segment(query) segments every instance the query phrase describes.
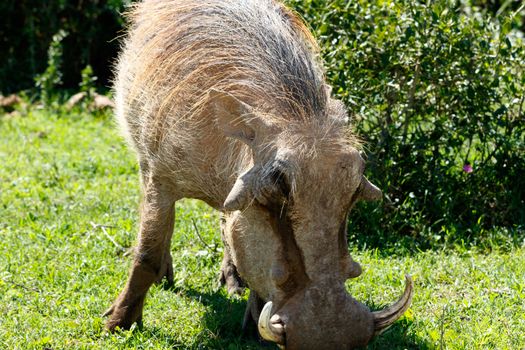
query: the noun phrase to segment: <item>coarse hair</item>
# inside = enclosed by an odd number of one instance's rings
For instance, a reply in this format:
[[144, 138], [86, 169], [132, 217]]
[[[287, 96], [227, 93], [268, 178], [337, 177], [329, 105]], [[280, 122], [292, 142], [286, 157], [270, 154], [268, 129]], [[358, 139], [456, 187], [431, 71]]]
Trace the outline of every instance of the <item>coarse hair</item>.
[[[117, 118], [125, 134], [134, 146], [150, 151], [157, 148], [173, 129], [186, 130], [187, 138], [200, 132], [203, 123], [209, 123], [213, 116], [204, 114], [208, 102], [208, 92], [212, 89], [227, 92], [254, 107], [256, 115], [275, 125], [308, 125], [309, 133], [315, 132], [325, 138], [334, 127], [334, 121], [328, 114], [333, 110], [316, 41], [299, 16], [280, 2], [272, 0], [192, 0], [178, 1], [146, 0], [131, 6], [127, 14], [129, 33], [124, 42], [123, 53], [119, 59], [115, 84], [117, 112]], [[358, 145], [352, 133], [345, 132], [347, 142]], [[176, 140], [169, 141], [184, 144], [184, 134], [179, 132]], [[345, 114], [344, 110], [336, 108], [339, 114]]]

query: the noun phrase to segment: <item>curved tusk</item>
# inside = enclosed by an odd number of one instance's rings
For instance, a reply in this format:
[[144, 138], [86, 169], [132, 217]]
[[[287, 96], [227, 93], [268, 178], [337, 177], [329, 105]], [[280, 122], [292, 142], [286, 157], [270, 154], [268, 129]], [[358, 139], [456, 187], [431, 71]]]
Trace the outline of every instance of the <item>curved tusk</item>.
[[279, 330], [273, 328], [271, 321], [272, 315], [273, 302], [269, 301], [264, 306], [260, 314], [258, 322], [258, 329], [261, 337], [268, 341], [271, 341], [283, 345], [284, 343], [284, 330], [281, 326]]
[[374, 335], [379, 335], [391, 326], [409, 307], [411, 303], [413, 295], [413, 281], [410, 275], [405, 275], [406, 283], [404, 292], [400, 299], [394, 304], [387, 308], [382, 310], [373, 312], [375, 327], [375, 331]]

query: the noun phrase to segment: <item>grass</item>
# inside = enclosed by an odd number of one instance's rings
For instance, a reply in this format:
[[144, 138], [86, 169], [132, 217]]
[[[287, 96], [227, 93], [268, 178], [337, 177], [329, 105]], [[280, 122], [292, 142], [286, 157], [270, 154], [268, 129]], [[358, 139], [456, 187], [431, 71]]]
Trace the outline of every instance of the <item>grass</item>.
[[[124, 145], [108, 116], [76, 112], [68, 113], [31, 109], [16, 116], [0, 115], [0, 349], [160, 349], [172, 348], [193, 349], [258, 349], [259, 343], [241, 336], [240, 325], [246, 298], [228, 298], [224, 290], [217, 287], [217, 276], [222, 252], [217, 214], [201, 202], [188, 199], [177, 205], [176, 228], [171, 249], [174, 257], [175, 285], [169, 288], [164, 285], [154, 286], [148, 296], [143, 327], [108, 335], [104, 330], [102, 314], [123, 286], [131, 260], [120, 248], [132, 246], [136, 235], [138, 192], [137, 166], [133, 156]], [[375, 247], [354, 249], [352, 256], [364, 266], [363, 276], [348, 283], [348, 288], [357, 299], [378, 308], [394, 301], [402, 291], [403, 273], [410, 272], [415, 277], [416, 291], [412, 307], [402, 319], [370, 345], [371, 349], [525, 349], [525, 248], [522, 239], [512, 247], [484, 249], [462, 247], [384, 254]], [[196, 235], [193, 220], [198, 228], [201, 238]]]

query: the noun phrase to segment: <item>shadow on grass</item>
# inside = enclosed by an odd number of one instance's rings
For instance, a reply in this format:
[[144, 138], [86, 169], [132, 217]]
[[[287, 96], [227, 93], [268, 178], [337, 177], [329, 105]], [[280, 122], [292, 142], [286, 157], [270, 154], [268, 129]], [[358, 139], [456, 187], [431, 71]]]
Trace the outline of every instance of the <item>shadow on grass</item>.
[[[165, 289], [181, 296], [198, 301], [209, 309], [201, 320], [206, 331], [201, 333], [195, 343], [185, 348], [237, 349], [279, 349], [275, 345], [268, 343], [263, 343], [259, 341], [255, 325], [251, 325], [246, 335], [242, 333], [241, 325], [246, 303], [244, 299], [227, 297], [224, 291], [204, 292], [193, 289], [179, 289], [165, 285]], [[412, 321], [404, 319], [397, 322], [389, 329], [372, 341], [366, 349], [389, 349], [393, 350], [410, 349], [432, 349], [432, 346], [411, 332]]]
[[174, 293], [179, 296], [197, 301], [208, 309], [200, 320], [204, 329], [196, 338], [194, 344], [187, 344], [183, 349], [226, 349], [230, 350], [237, 349], [278, 349], [275, 345], [259, 341], [255, 325], [251, 325], [244, 334], [242, 328], [242, 322], [244, 313], [246, 306], [246, 300], [239, 297], [228, 297], [223, 289], [211, 292], [205, 292], [190, 288], [180, 288], [164, 285], [164, 289]]
[[373, 350], [388, 349], [392, 350], [413, 349], [423, 350], [434, 349], [434, 346], [410, 332], [412, 322], [405, 319], [397, 322], [390, 328], [382, 334], [378, 336], [370, 343], [366, 349]]
[[[424, 350], [435, 349], [435, 346], [424, 339], [414, 334], [413, 321], [403, 316], [401, 319], [397, 321], [389, 328], [380, 335], [373, 339], [366, 348], [368, 350], [381, 350], [385, 349], [394, 350], [411, 349]], [[373, 310], [379, 310], [388, 306], [386, 305], [377, 305], [373, 303], [367, 302], [367, 305]]]

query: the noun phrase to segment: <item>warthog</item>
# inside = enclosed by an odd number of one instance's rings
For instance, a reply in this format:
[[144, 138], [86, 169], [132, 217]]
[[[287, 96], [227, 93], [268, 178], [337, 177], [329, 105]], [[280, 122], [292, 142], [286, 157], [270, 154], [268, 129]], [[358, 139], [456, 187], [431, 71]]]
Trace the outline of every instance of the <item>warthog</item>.
[[275, 0], [149, 0], [136, 4], [130, 11], [130, 30], [118, 63], [115, 87], [117, 119], [124, 134], [138, 155], [143, 196], [138, 244], [127, 284], [109, 310], [108, 329], [127, 328], [142, 318], [144, 300], [149, 287], [163, 278], [174, 279], [169, 248], [174, 224], [174, 205], [177, 200], [187, 197], [201, 199], [222, 213], [222, 234], [225, 245], [222, 278], [230, 292], [240, 292], [244, 282], [251, 291], [244, 323], [255, 319], [262, 337], [291, 349], [345, 349], [363, 345], [394, 322], [409, 306], [412, 296], [412, 282], [408, 276], [405, 292], [398, 302], [385, 310], [373, 312], [346, 293], [344, 281], [361, 275], [361, 267], [348, 254], [346, 225], [348, 212], [358, 200], [373, 200], [382, 198], [382, 192], [363, 176], [364, 162], [359, 152], [359, 143], [349, 130], [344, 105], [331, 96], [331, 89], [326, 83], [315, 40], [297, 15]]

